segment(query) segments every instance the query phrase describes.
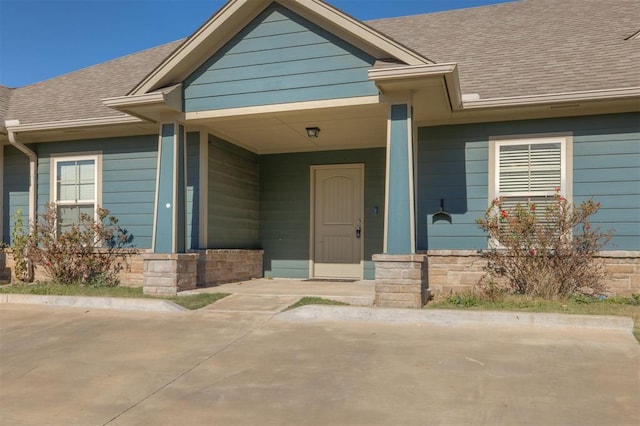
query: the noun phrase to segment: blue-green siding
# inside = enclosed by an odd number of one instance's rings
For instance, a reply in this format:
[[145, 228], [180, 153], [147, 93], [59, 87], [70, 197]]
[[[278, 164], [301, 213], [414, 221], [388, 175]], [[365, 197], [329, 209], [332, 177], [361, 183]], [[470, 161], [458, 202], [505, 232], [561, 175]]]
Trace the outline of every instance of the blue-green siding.
[[411, 241], [412, 236], [410, 222], [411, 216], [410, 201], [412, 188], [409, 178], [408, 166], [411, 160], [409, 146], [411, 136], [409, 132], [411, 128], [409, 104], [391, 105], [389, 157], [389, 183], [388, 230], [387, 248], [386, 253], [391, 254], [408, 254], [412, 252]]
[[174, 155], [175, 133], [175, 124], [163, 124], [160, 140], [160, 160], [158, 165], [159, 169], [157, 186], [158, 188], [156, 220], [155, 223], [156, 231], [154, 253], [173, 253], [173, 219], [176, 201], [173, 196], [174, 192], [174, 166], [175, 160]]
[[[488, 141], [491, 136], [569, 132], [573, 133], [573, 202], [578, 203], [592, 197], [602, 203], [602, 208], [594, 217], [593, 223], [605, 230], [614, 229], [614, 236], [608, 248], [612, 250], [640, 250], [640, 115], [636, 113], [607, 115], [447, 126], [429, 127], [419, 129], [418, 164], [418, 190], [417, 245], [419, 250], [434, 249], [486, 249], [486, 237], [477, 227], [474, 220], [482, 216], [488, 204]], [[432, 224], [432, 214], [438, 210], [440, 199], [444, 199], [445, 209], [452, 214], [452, 225], [442, 220]]]
[[258, 205], [258, 166], [257, 155], [225, 141], [214, 136], [210, 135], [208, 153], [209, 158], [208, 181], [208, 248], [217, 248], [255, 249], [259, 244]]
[[385, 149], [363, 149], [357, 150], [289, 154], [265, 155], [259, 157], [260, 183], [260, 242], [265, 251], [264, 260], [265, 276], [297, 278], [305, 278], [309, 277], [310, 189], [310, 165], [365, 163], [365, 207], [364, 230], [364, 256], [365, 262], [364, 275], [366, 279], [374, 279], [374, 266], [370, 256], [382, 252], [383, 244], [384, 213]]
[[[143, 136], [56, 142], [28, 145], [38, 156], [38, 210], [42, 211], [45, 204], [50, 201], [50, 175], [51, 155], [72, 155], [90, 152], [102, 152], [102, 205], [120, 219], [119, 225], [127, 229], [134, 237], [133, 243], [138, 248], [150, 248], [151, 242], [157, 161], [158, 135]], [[7, 147], [5, 151], [5, 200], [11, 196], [9, 205], [5, 204], [5, 209], [9, 215], [18, 207], [26, 212], [28, 204], [29, 167], [27, 157], [17, 150]], [[12, 188], [7, 196], [7, 184]], [[5, 227], [5, 235], [10, 231]]]
[[[138, 248], [145, 249], [151, 247], [154, 208], [156, 185], [158, 135], [43, 143], [28, 146], [38, 154], [38, 211], [42, 212], [46, 203], [50, 201], [51, 156], [102, 152], [102, 205], [119, 218], [119, 225], [127, 229], [134, 237], [133, 243]], [[29, 164], [27, 157], [15, 148], [5, 146], [4, 181], [3, 241], [9, 242], [13, 223], [12, 216], [17, 209], [23, 211], [26, 224], [28, 209]], [[199, 133], [187, 133], [187, 190], [186, 194], [187, 208], [187, 248], [198, 248], [199, 204]]]
[[2, 169], [4, 185], [3, 200], [3, 209], [2, 213], [3, 229], [2, 242], [11, 243], [11, 237], [14, 223], [14, 215], [17, 210], [22, 211], [23, 222], [26, 226], [28, 223], [28, 209], [29, 201], [28, 197], [29, 185], [29, 161], [27, 156], [12, 146], [0, 147], [0, 149], [4, 149], [4, 162]]
[[368, 80], [367, 71], [373, 66], [375, 59], [300, 16], [281, 6], [273, 4], [264, 11], [219, 51], [184, 81], [184, 107], [186, 112], [239, 107], [373, 95], [378, 93], [374, 83]]

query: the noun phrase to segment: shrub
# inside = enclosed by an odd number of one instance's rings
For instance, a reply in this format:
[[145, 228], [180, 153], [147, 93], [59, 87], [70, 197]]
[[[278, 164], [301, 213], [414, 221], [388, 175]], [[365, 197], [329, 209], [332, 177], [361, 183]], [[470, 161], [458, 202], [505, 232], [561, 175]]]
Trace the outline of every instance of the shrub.
[[31, 245], [31, 233], [24, 223], [22, 211], [19, 209], [14, 212], [13, 219], [13, 227], [11, 235], [11, 249], [14, 262], [14, 272], [15, 276], [19, 281], [30, 282], [33, 280], [33, 265], [31, 260], [28, 255], [29, 246]]
[[137, 252], [132, 246], [132, 237], [127, 231], [118, 226], [118, 219], [110, 215], [108, 210], [98, 207], [96, 220], [87, 214], [81, 213], [79, 223], [66, 230], [61, 230], [56, 206], [52, 203], [47, 205], [44, 213], [40, 215], [38, 225], [31, 235], [29, 250], [29, 257], [33, 259], [37, 266], [42, 268], [47, 276], [54, 281], [65, 284], [81, 283], [92, 286], [115, 286], [119, 284], [119, 272], [127, 266], [128, 257]]
[[605, 291], [603, 281], [605, 274], [604, 266], [593, 258], [610, 240], [612, 234], [603, 232], [590, 226], [589, 218], [599, 210], [600, 204], [590, 199], [575, 207], [557, 192], [551, 202], [540, 208], [533, 203], [520, 204], [508, 209], [503, 199], [495, 199], [485, 213], [484, 217], [476, 221], [482, 230], [487, 232], [492, 248], [483, 253], [488, 261], [488, 270], [491, 277], [506, 277], [511, 292], [545, 298], [561, 297], [577, 293], [600, 294]]

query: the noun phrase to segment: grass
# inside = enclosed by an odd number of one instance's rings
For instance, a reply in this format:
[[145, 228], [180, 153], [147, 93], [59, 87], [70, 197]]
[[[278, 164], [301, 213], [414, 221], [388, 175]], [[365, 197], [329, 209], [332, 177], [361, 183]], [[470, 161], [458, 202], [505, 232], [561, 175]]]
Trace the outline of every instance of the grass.
[[192, 310], [196, 310], [209, 305], [221, 299], [230, 295], [229, 293], [200, 293], [198, 294], [183, 296], [166, 297], [165, 299], [173, 302], [187, 309]]
[[329, 305], [346, 306], [350, 305], [348, 303], [327, 299], [319, 297], [302, 297], [299, 301], [285, 309], [285, 311], [294, 309], [302, 306], [309, 305]]
[[128, 287], [124, 286], [112, 287], [90, 287], [79, 285], [67, 285], [48, 282], [40, 282], [42, 283], [28, 284], [21, 283], [0, 287], [0, 293], [21, 294], [49, 295], [72, 296], [107, 297], [146, 298], [159, 298], [173, 302], [189, 310], [196, 310], [208, 305], [229, 295], [226, 293], [206, 293], [184, 296], [178, 296], [156, 297], [143, 294], [143, 289], [140, 287]]
[[631, 317], [634, 322], [634, 335], [640, 342], [640, 295], [634, 295], [630, 297], [613, 297], [601, 300], [585, 296], [574, 296], [566, 299], [552, 300], [546, 300], [514, 295], [503, 295], [492, 298], [469, 292], [438, 298], [428, 303], [426, 308], [437, 309], [459, 309], [530, 312], [577, 314], [588, 315], [607, 315]]

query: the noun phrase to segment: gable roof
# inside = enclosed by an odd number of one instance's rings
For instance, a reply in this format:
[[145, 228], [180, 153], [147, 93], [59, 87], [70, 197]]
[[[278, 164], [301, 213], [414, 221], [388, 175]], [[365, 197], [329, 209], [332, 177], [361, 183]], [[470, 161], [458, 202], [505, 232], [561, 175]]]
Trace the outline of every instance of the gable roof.
[[436, 13], [370, 21], [369, 25], [439, 63], [446, 62], [458, 62], [462, 93], [478, 93], [481, 99], [619, 88], [640, 86], [640, 41], [626, 39], [640, 28], [640, 2], [636, 0], [603, 1], [599, 0], [522, 0], [515, 2]]
[[[317, 0], [283, 0], [283, 4], [302, 3], [314, 6], [315, 14], [329, 9], [355, 29], [378, 32], [380, 38], [410, 55], [439, 63], [457, 62], [462, 93], [478, 93], [481, 99], [608, 89], [640, 87], [640, 39], [628, 39], [638, 31], [637, 18], [640, 14], [640, 3], [636, 0], [617, 0], [604, 3], [600, 0], [528, 0], [443, 12], [369, 21], [362, 23]], [[185, 40], [180, 40], [14, 90], [0, 86], [0, 119], [19, 119], [22, 124], [108, 117], [123, 117], [122, 113], [104, 105], [101, 99], [125, 96], [136, 88], [143, 89], [145, 83], [162, 64], [170, 64], [171, 60], [186, 44]], [[403, 63], [393, 59], [389, 62], [379, 61], [376, 68]], [[256, 0], [234, 0], [233, 3], [249, 3]], [[189, 40], [194, 40], [205, 25], [195, 32]]]
[[[229, 0], [219, 11], [210, 18], [167, 58], [131, 91], [130, 95], [140, 95], [170, 85], [176, 84], [184, 80], [202, 64], [203, 57], [217, 51], [230, 41], [232, 37], [272, 4], [274, 0]], [[432, 61], [350, 16], [321, 0], [277, 0], [280, 5], [326, 29], [379, 59], [391, 58], [409, 65], [423, 65], [432, 63]]]

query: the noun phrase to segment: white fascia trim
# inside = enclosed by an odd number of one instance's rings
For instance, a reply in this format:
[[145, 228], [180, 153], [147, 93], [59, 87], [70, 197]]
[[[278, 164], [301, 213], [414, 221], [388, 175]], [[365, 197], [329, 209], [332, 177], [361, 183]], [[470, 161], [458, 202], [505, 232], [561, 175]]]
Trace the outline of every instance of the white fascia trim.
[[381, 98], [377, 95], [369, 96], [316, 101], [296, 102], [279, 104], [244, 107], [215, 110], [197, 111], [185, 113], [185, 120], [192, 120], [218, 118], [246, 115], [266, 114], [273, 113], [330, 108], [353, 106], [379, 104]]
[[431, 77], [443, 77], [448, 95], [451, 109], [454, 110], [461, 110], [463, 105], [457, 63], [443, 63], [437, 64], [411, 66], [404, 66], [374, 69], [368, 71], [369, 79], [375, 82], [377, 86], [386, 83], [402, 82], [408, 80], [412, 80]]
[[115, 108], [126, 106], [128, 107], [133, 106], [137, 106], [161, 103], [165, 102], [165, 95], [160, 92], [154, 92], [138, 95], [124, 96], [108, 98], [105, 98], [101, 100], [104, 105], [108, 107]]
[[295, 5], [301, 6], [307, 9], [311, 12], [337, 25], [352, 34], [356, 37], [370, 44], [380, 50], [410, 65], [419, 65], [432, 64], [433, 62], [393, 40], [385, 36], [379, 32], [360, 21], [347, 15], [323, 1], [317, 0], [282, 0], [279, 2], [285, 6], [290, 5], [295, 7]]
[[[231, 0], [197, 30], [160, 65], [154, 70], [131, 91], [129, 95], [142, 94], [148, 92], [176, 67], [186, 59], [201, 44], [214, 35], [218, 29], [233, 18], [245, 16], [250, 19], [263, 10], [271, 2], [267, 0]], [[280, 0], [277, 2], [295, 11], [316, 16], [341, 28], [356, 38], [364, 41], [377, 49], [410, 65], [421, 65], [434, 63], [433, 62], [384, 35], [363, 23], [347, 15], [319, 0]], [[229, 34], [223, 34], [219, 38], [228, 37]]]
[[217, 30], [220, 25], [226, 21], [244, 7], [248, 4], [258, 4], [257, 0], [230, 0], [216, 13], [189, 37], [166, 59], [131, 91], [129, 95], [143, 94], [150, 90], [167, 74], [175, 67], [181, 63], [194, 49], [194, 47], [202, 43]]
[[182, 99], [182, 83], [158, 91], [136, 95], [123, 96], [107, 98], [101, 100], [105, 106], [119, 110], [133, 107], [148, 106], [159, 104], [163, 105], [163, 104], [178, 111], [181, 111]]
[[388, 67], [376, 69], [372, 69], [368, 71], [369, 79], [378, 82], [385, 82], [441, 75], [455, 72], [457, 68], [457, 63], [443, 63], [439, 64], [435, 64], [393, 67]]
[[123, 115], [121, 116], [107, 117], [59, 121], [21, 124], [16, 124], [14, 119], [5, 121], [5, 125], [7, 130], [19, 133], [40, 131], [55, 130], [101, 126], [110, 125], [123, 124], [140, 123], [145, 121], [129, 115]]
[[508, 97], [476, 100], [463, 102], [463, 110], [486, 108], [522, 106], [585, 101], [614, 100], [632, 98], [640, 98], [640, 87], [630, 87], [632, 88], [609, 89], [586, 91], [558, 93], [512, 97]]

